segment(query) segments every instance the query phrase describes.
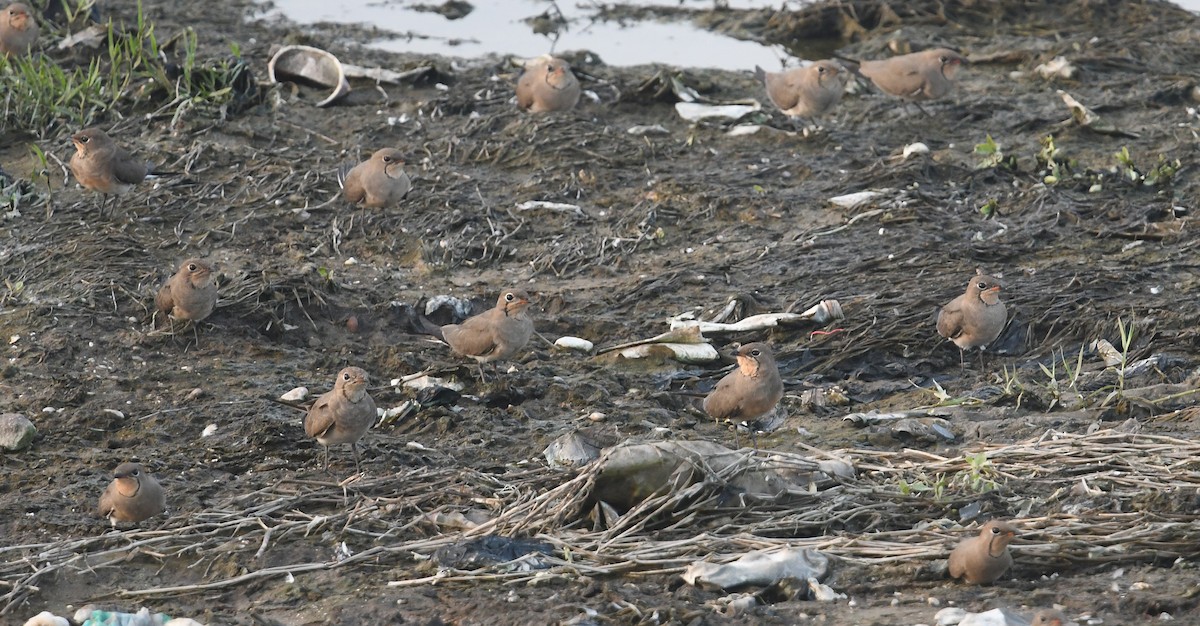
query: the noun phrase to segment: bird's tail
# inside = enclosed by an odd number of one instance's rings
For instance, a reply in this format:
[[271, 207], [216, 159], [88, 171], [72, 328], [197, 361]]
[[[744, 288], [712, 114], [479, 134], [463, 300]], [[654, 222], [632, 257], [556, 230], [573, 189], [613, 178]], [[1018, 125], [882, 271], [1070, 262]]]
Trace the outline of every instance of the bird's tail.
[[411, 334], [429, 335], [445, 342], [441, 327], [430, 320], [422, 313], [425, 307], [425, 300], [424, 298], [415, 305], [399, 304], [396, 308], [405, 325]]
[[757, 80], [765, 85], [766, 79], [766, 72], [760, 66], [756, 65], [754, 69], [754, 75]]

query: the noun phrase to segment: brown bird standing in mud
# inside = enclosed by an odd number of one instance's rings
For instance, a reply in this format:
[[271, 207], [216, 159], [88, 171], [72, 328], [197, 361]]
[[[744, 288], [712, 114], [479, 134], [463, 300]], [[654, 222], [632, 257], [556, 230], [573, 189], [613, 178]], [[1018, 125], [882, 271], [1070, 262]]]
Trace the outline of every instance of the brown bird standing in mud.
[[534, 327], [528, 311], [530, 300], [527, 294], [520, 290], [509, 290], [500, 295], [495, 306], [487, 311], [469, 318], [461, 324], [449, 324], [435, 330], [431, 333], [443, 339], [455, 353], [475, 359], [480, 365], [480, 377], [483, 381], [482, 364], [511, 358], [527, 345], [534, 332]]
[[152, 475], [145, 472], [138, 463], [123, 463], [114, 470], [114, 479], [99, 498], [99, 512], [102, 517], [108, 518], [113, 526], [118, 522], [138, 523], [165, 511], [165, 497], [163, 489]]
[[574, 109], [580, 98], [581, 88], [567, 61], [547, 55], [526, 62], [525, 68], [518, 81], [516, 89], [517, 101], [520, 108], [534, 113]]
[[784, 394], [782, 381], [770, 347], [766, 343], [757, 342], [741, 346], [736, 353], [738, 367], [720, 380], [703, 402], [704, 411], [715, 420], [750, 421], [768, 413], [774, 409]]
[[165, 322], [171, 319], [180, 320], [188, 320], [194, 323], [204, 320], [211, 314], [217, 301], [217, 286], [213, 278], [214, 266], [203, 259], [191, 258], [183, 262], [176, 273], [161, 287], [155, 298], [156, 312], [156, 323], [160, 318]]
[[837, 62], [822, 59], [806, 67], [800, 67], [777, 73], [767, 72], [760, 67], [755, 66], [755, 77], [764, 84], [768, 97], [773, 104], [789, 117], [808, 119], [822, 115], [834, 107], [842, 98], [849, 75]]
[[969, 584], [985, 584], [994, 582], [1012, 566], [1013, 559], [1007, 547], [1017, 533], [1016, 528], [1007, 522], [999, 520], [991, 520], [984, 525], [977, 536], [962, 541], [951, 553], [949, 559], [949, 573], [952, 578], [962, 579]]
[[17, 2], [13, 2], [0, 13], [0, 54], [9, 57], [27, 55], [31, 50], [39, 35], [39, 27], [27, 5]]
[[870, 80], [881, 90], [893, 96], [916, 102], [939, 99], [947, 95], [953, 89], [955, 76], [966, 60], [961, 54], [945, 48], [939, 48], [892, 57], [888, 59], [861, 61], [856, 71]]
[[133, 156], [130, 152], [116, 144], [104, 131], [97, 128], [90, 128], [79, 131], [71, 137], [77, 152], [70, 159], [69, 165], [72, 173], [81, 185], [86, 188], [103, 194], [105, 201], [108, 196], [124, 194], [144, 180], [148, 172], [147, 164]]
[[376, 405], [367, 391], [369, 378], [365, 370], [357, 367], [348, 367], [341, 370], [337, 376], [334, 389], [320, 396], [308, 411], [304, 422], [305, 432], [323, 446], [324, 469], [328, 472], [329, 464], [328, 446], [337, 444], [349, 443], [353, 452], [357, 474], [361, 474], [360, 462], [357, 443], [365, 434], [377, 418]]
[[404, 169], [405, 163], [400, 152], [394, 149], [387, 148], [376, 151], [369, 159], [352, 167], [346, 166], [338, 170], [338, 180], [344, 192], [345, 197], [350, 203], [370, 208], [381, 208], [396, 205], [411, 191], [411, 182]]
[[998, 299], [1002, 284], [993, 277], [980, 274], [971, 278], [965, 292], [944, 306], [939, 313], [936, 326], [939, 335], [953, 341], [960, 349], [960, 364], [965, 367], [965, 351], [977, 347], [981, 350], [998, 338], [1004, 328], [1007, 318], [1006, 306]]

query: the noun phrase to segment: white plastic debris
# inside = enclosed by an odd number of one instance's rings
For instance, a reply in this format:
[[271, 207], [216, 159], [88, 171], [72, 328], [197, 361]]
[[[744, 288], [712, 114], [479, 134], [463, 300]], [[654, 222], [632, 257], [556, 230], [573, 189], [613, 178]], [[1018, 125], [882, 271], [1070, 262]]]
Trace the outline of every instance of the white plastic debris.
[[302, 401], [308, 397], [309, 391], [307, 387], [301, 386], [293, 389], [283, 394], [279, 399], [286, 401], [295, 402]]
[[1059, 78], [1066, 79], [1072, 79], [1076, 71], [1076, 67], [1072, 64], [1063, 56], [1059, 56], [1047, 62], [1039, 65], [1033, 70], [1045, 79]]
[[918, 142], [907, 145], [903, 150], [902, 155], [904, 159], [908, 159], [911, 156], [919, 154], [926, 154], [930, 152], [929, 148], [925, 143], [919, 142]]
[[846, 594], [834, 591], [832, 588], [820, 582], [815, 578], [809, 577], [807, 582], [815, 600], [822, 602], [830, 602], [849, 598]]
[[828, 572], [829, 558], [817, 550], [793, 548], [789, 547], [772, 553], [753, 551], [730, 563], [719, 564], [703, 561], [693, 562], [680, 576], [688, 584], [710, 588], [730, 589], [747, 585], [768, 586], [784, 578], [795, 578], [801, 580], [818, 579]]
[[884, 195], [882, 191], [875, 191], [870, 190], [847, 194], [830, 198], [829, 202], [841, 208], [848, 209], [856, 208]]
[[57, 616], [47, 611], [44, 611], [26, 620], [23, 626], [70, 626], [70, 622], [65, 618]]
[[201, 435], [202, 438], [212, 436], [216, 432], [218, 428], [216, 424], [210, 424], [205, 427], [202, 432]]
[[671, 330], [695, 327], [702, 333], [726, 333], [759, 330], [773, 328], [782, 324], [793, 324], [810, 320], [820, 324], [833, 320], [844, 320], [844, 314], [837, 300], [824, 300], [800, 314], [788, 313], [770, 313], [751, 316], [734, 323], [720, 323], [689, 320], [675, 320], [671, 322]]
[[954, 626], [960, 623], [968, 614], [967, 610], [957, 607], [948, 607], [938, 611], [934, 617], [936, 626]]
[[561, 336], [553, 343], [557, 347], [584, 352], [591, 352], [595, 345], [590, 341], [581, 338], [569, 336]]
[[582, 209], [577, 205], [572, 204], [543, 201], [527, 201], [516, 205], [517, 210], [533, 210], [542, 209], [559, 212], [571, 212], [579, 215], [583, 215]]
[[715, 118], [719, 119], [736, 120], [747, 114], [761, 109], [761, 105], [757, 103], [752, 105], [746, 104], [729, 104], [721, 105], [705, 104], [694, 102], [676, 102], [675, 107], [678, 114], [684, 119], [693, 122]]
[[402, 385], [405, 388], [419, 390], [430, 387], [442, 387], [461, 392], [464, 388], [463, 383], [449, 381], [445, 379], [430, 376], [423, 373], [416, 374], [392, 380], [392, 386]]
[[654, 125], [638, 125], [628, 128], [626, 133], [637, 136], [662, 135], [669, 135], [670, 131], [660, 124], [656, 124]]
[[618, 354], [627, 359], [638, 359], [654, 357], [661, 357], [670, 358], [684, 363], [695, 364], [709, 363], [719, 360], [720, 356], [717, 350], [709, 344], [653, 343], [647, 343], [621, 349]]

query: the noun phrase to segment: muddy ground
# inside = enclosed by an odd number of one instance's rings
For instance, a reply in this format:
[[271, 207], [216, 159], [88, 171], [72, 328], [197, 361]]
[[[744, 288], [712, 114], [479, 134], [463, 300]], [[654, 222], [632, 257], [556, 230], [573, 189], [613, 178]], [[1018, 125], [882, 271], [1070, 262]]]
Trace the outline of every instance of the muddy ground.
[[[986, 516], [1023, 516], [1085, 524], [1099, 515], [1131, 511], [1179, 524], [1158, 551], [1051, 564], [1023, 557], [995, 587], [969, 588], [923, 573], [936, 559], [874, 565], [848, 558], [828, 582], [854, 602], [781, 601], [729, 618], [710, 606], [725, 593], [682, 586], [678, 561], [614, 575], [569, 571], [541, 586], [490, 580], [392, 587], [384, 583], [433, 575], [429, 550], [369, 551], [454, 533], [421, 517], [432, 510], [500, 514], [532, 479], [543, 491], [568, 478], [546, 468], [541, 451], [556, 437], [582, 427], [599, 442], [665, 438], [732, 441], [731, 431], [692, 412], [673, 390], [708, 390], [721, 366], [611, 363], [534, 344], [506, 372], [481, 385], [472, 366], [409, 329], [404, 306], [441, 293], [471, 298], [482, 311], [509, 285], [534, 293], [541, 334], [582, 336], [604, 346], [663, 333], [666, 319], [690, 310], [707, 317], [737, 297], [739, 315], [807, 308], [823, 298], [838, 298], [847, 315], [834, 334], [812, 335], [810, 326], [712, 338], [717, 345], [768, 339], [779, 355], [789, 419], [757, 445], [779, 451], [852, 450], [855, 461], [914, 450], [950, 457], [995, 445], [1034, 441], [1051, 430], [1078, 435], [1115, 428], [1190, 442], [1200, 430], [1191, 393], [1200, 361], [1196, 303], [1200, 280], [1190, 222], [1196, 209], [1196, 84], [1200, 35], [1197, 18], [1162, 2], [1058, 2], [1046, 9], [1019, 3], [852, 3], [795, 14], [715, 9], [672, 15], [768, 42], [846, 35], [838, 53], [858, 59], [948, 43], [975, 59], [952, 98], [917, 110], [869, 89], [847, 98], [819, 132], [799, 137], [779, 114], [760, 116], [768, 128], [744, 137], [682, 120], [654, 77], [672, 73], [710, 99], [763, 98], [749, 72], [610, 67], [568, 52], [598, 98], [569, 113], [530, 117], [509, 102], [516, 72], [503, 58], [449, 60], [386, 54], [353, 43], [366, 33], [254, 21], [249, 3], [148, 1], [145, 9], [161, 33], [196, 28], [202, 58], [221, 58], [235, 41], [261, 81], [271, 42], [300, 41], [324, 47], [357, 64], [403, 69], [432, 63], [430, 79], [405, 86], [360, 84], [341, 105], [317, 110], [318, 90], [263, 85], [262, 103], [226, 117], [203, 104], [171, 121], [175, 111], [123, 111], [100, 122], [132, 150], [174, 173], [100, 218], [93, 198], [54, 172], [52, 193], [0, 221], [0, 273], [9, 284], [0, 303], [5, 358], [0, 374], [0, 410], [28, 415], [40, 430], [31, 450], [4, 454], [1, 487], [3, 623], [91, 602], [139, 606], [219, 624], [745, 623], [932, 624], [930, 598], [972, 609], [1060, 606], [1114, 624], [1150, 623], [1162, 612], [1197, 625], [1197, 457], [1171, 467], [1175, 487], [1129, 499], [1116, 489], [1094, 498], [1049, 498], [1058, 484], [1000, 478], [996, 491], [894, 497], [896, 513], [805, 529], [797, 538], [905, 531], [922, 520], [957, 519], [959, 506], [978, 502]], [[387, 382], [427, 368], [465, 385], [463, 398], [371, 432], [364, 441], [364, 478], [355, 481], [349, 450], [334, 448], [332, 477], [319, 468], [319, 447], [303, 435], [300, 412], [269, 400], [300, 384], [322, 393], [346, 364], [370, 371], [375, 401], [390, 408], [415, 395]], [[960, 368], [958, 351], [934, 333], [933, 312], [962, 290], [976, 267], [1003, 277], [1011, 321], [993, 355]], [[220, 263], [222, 304], [196, 333], [158, 334], [148, 326], [153, 293], [181, 259], [204, 255]], [[387, 145], [403, 150], [416, 188], [401, 210], [353, 211], [336, 200], [335, 167]], [[115, 464], [133, 458], [147, 464], [169, 490], [170, 516], [112, 534], [92, 509]], [[843, 421], [845, 413], [933, 406], [940, 385], [955, 441], [916, 439]], [[27, 177], [30, 141], [67, 161], [69, 127], [42, 141], [11, 127], [0, 134], [0, 162], [10, 174]], [[1136, 328], [1127, 359], [1155, 358], [1154, 366], [1121, 382], [1089, 346], [1100, 337], [1121, 348], [1117, 319]], [[1124, 134], [1106, 134], [1076, 125], [1055, 89], [1067, 91]], [[1178, 159], [1175, 175], [1152, 186], [1131, 178], [1113, 155], [1125, 147], [1141, 175]], [[1048, 134], [1072, 169], [1051, 185], [1037, 156]], [[1044, 365], [1060, 380], [1083, 346], [1087, 383], [1056, 393]], [[990, 134], [1017, 167], [983, 167], [973, 149]], [[846, 406], [813, 407], [802, 392], [837, 385], [850, 399]], [[1031, 70], [1061, 54], [1076, 65], [1074, 78], [1042, 79]], [[870, 189], [889, 191], [860, 208], [836, 208], [827, 198]], [[578, 204], [582, 213], [518, 210], [529, 199]], [[715, 529], [682, 526], [646, 539], [681, 538]], [[668, 135], [632, 136], [629, 127], [658, 124]], [[339, 544], [364, 557], [332, 567]], [[108, 5], [117, 21], [135, 19], [129, 5]], [[905, 160], [900, 152], [916, 141], [931, 151]], [[163, 552], [153, 540], [188, 536]], [[714, 559], [739, 555], [733, 542]]]

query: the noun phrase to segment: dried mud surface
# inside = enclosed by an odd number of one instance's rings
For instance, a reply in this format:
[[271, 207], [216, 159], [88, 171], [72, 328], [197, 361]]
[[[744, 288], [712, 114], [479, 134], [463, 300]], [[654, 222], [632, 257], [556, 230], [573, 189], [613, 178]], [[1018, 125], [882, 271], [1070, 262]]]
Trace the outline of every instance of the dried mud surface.
[[[829, 581], [855, 605], [793, 601], [759, 606], [738, 617], [720, 616], [708, 605], [723, 594], [684, 586], [673, 573], [567, 577], [539, 586], [496, 582], [388, 587], [384, 583], [434, 574], [422, 557], [389, 554], [341, 567], [262, 577], [228, 587], [130, 598], [121, 592], [202, 583], [295, 563], [332, 562], [342, 541], [354, 552], [443, 533], [406, 497], [330, 486], [354, 471], [348, 450], [333, 449], [333, 477], [320, 471], [318, 446], [304, 436], [299, 413], [269, 400], [298, 385], [325, 392], [339, 368], [353, 363], [372, 373], [377, 404], [394, 407], [412, 395], [386, 382], [431, 367], [466, 384], [464, 399], [367, 434], [363, 458], [367, 477], [394, 476], [410, 493], [423, 490], [420, 477], [451, 470], [495, 475], [497, 495], [511, 475], [537, 471], [558, 482], [540, 454], [560, 434], [585, 426], [598, 440], [697, 438], [729, 443], [732, 433], [687, 410], [669, 390], [710, 388], [719, 367], [603, 363], [534, 343], [509, 372], [480, 385], [470, 365], [407, 328], [402, 305], [442, 293], [472, 298], [480, 311], [512, 284], [534, 293], [540, 333], [586, 337], [603, 346], [659, 334], [669, 317], [691, 310], [706, 316], [736, 297], [740, 314], [804, 309], [824, 298], [838, 298], [847, 313], [838, 333], [811, 336], [805, 327], [714, 338], [717, 345], [765, 339], [775, 347], [787, 388], [785, 426], [757, 442], [764, 449], [922, 450], [949, 457], [977, 446], [1116, 427], [1191, 441], [1199, 429], [1191, 394], [1101, 404], [1112, 381], [1089, 350], [1084, 360], [1096, 381], [1086, 403], [1055, 401], [1043, 370], [1102, 337], [1118, 346], [1117, 317], [1137, 328], [1128, 358], [1161, 357], [1156, 368], [1124, 383], [1129, 388], [1192, 389], [1200, 359], [1196, 302], [1200, 280], [1190, 222], [1196, 193], [1195, 69], [1200, 63], [1200, 30], [1195, 17], [1163, 3], [1063, 2], [1039, 11], [1018, 3], [906, 3], [904, 8], [846, 3], [857, 29], [834, 9], [813, 9], [807, 21], [768, 11], [711, 11], [695, 17], [743, 36], [783, 41], [817, 32], [854, 35], [838, 52], [849, 57], [882, 57], [892, 40], [917, 48], [950, 43], [975, 58], [951, 100], [924, 105], [929, 115], [870, 91], [848, 98], [814, 136], [798, 137], [778, 114], [764, 120], [778, 129], [735, 138], [716, 125], [691, 126], [645, 84], [668, 67], [614, 68], [573, 58], [599, 99], [567, 114], [527, 117], [508, 102], [517, 73], [502, 59], [428, 59], [370, 51], [329, 32], [243, 19], [247, 4], [149, 1], [146, 14], [164, 31], [196, 27], [203, 55], [220, 56], [236, 41], [261, 81], [272, 41], [304, 41], [328, 48], [352, 63], [402, 69], [432, 62], [438, 80], [402, 86], [359, 84], [346, 102], [322, 111], [316, 90], [267, 87], [263, 103], [222, 121], [207, 113], [105, 121], [133, 151], [182, 175], [147, 185], [110, 215], [98, 218], [94, 200], [72, 184], [54, 189], [52, 218], [41, 205], [0, 220], [0, 275], [25, 287], [1, 300], [0, 411], [25, 413], [40, 429], [32, 449], [2, 456], [0, 527], [5, 538], [3, 594], [40, 564], [37, 550], [18, 548], [109, 533], [92, 508], [117, 463], [134, 458], [147, 464], [169, 490], [170, 516], [142, 526], [169, 533], [214, 510], [253, 506], [255, 492], [325, 490], [295, 514], [324, 515], [361, 507], [394, 531], [380, 540], [327, 524], [247, 546], [229, 529], [178, 555], [128, 549], [116, 562], [83, 560], [41, 575], [0, 620], [94, 602], [140, 605], [219, 624], [416, 623], [749, 623], [931, 624], [930, 596], [970, 608], [1063, 606], [1117, 624], [1148, 623], [1163, 611], [1197, 625], [1195, 559], [1097, 562], [1051, 571], [1021, 563], [996, 587], [968, 588], [917, 572], [925, 562], [880, 569], [846, 564]], [[935, 335], [933, 312], [961, 291], [976, 267], [1003, 275], [1011, 322], [982, 368]], [[181, 259], [206, 255], [220, 264], [222, 302], [196, 334], [156, 335], [147, 324], [154, 291]], [[355, 212], [336, 200], [335, 168], [386, 145], [405, 152], [415, 189], [401, 210]], [[958, 438], [950, 444], [908, 439], [841, 421], [845, 413], [934, 405], [935, 382], [951, 396], [983, 401], [946, 410]], [[763, 98], [749, 74], [686, 69], [681, 80], [712, 99]], [[1089, 192], [1094, 176], [1045, 186], [1035, 156], [1048, 133], [1078, 172], [1104, 173], [1101, 191]], [[1123, 146], [1145, 172], [1163, 155], [1183, 165], [1165, 186], [1134, 185], [1110, 170]], [[1104, 135], [1073, 125], [1056, 89], [1064, 89], [1133, 137]], [[986, 515], [1016, 515], [1028, 494], [1015, 482], [979, 498]], [[1018, 170], [978, 169], [973, 147], [989, 134], [1018, 160]], [[0, 158], [9, 173], [29, 172], [27, 136], [7, 128]], [[891, 199], [847, 211], [829, 204], [829, 196], [887, 188]], [[800, 393], [834, 385], [846, 390], [848, 407], [802, 406]], [[1030, 70], [1061, 54], [1081, 70], [1072, 80], [1046, 81]], [[1163, 495], [1164, 507], [1197, 525], [1195, 488]], [[529, 199], [579, 204], [580, 213], [516, 210]], [[466, 509], [454, 496], [475, 488], [429, 484], [450, 510]], [[39, 145], [67, 161], [69, 129]], [[670, 134], [635, 137], [627, 128], [656, 123]], [[901, 149], [920, 140], [931, 152], [903, 160]], [[1066, 505], [1043, 499], [1032, 514], [1051, 515]], [[867, 532], [894, 530], [885, 516], [864, 525]], [[999, 208], [989, 220], [978, 209], [991, 199]], [[1027, 387], [1015, 392], [1006, 368]], [[128, 5], [109, 7], [130, 22]], [[1195, 461], [1176, 470], [1195, 477]]]

